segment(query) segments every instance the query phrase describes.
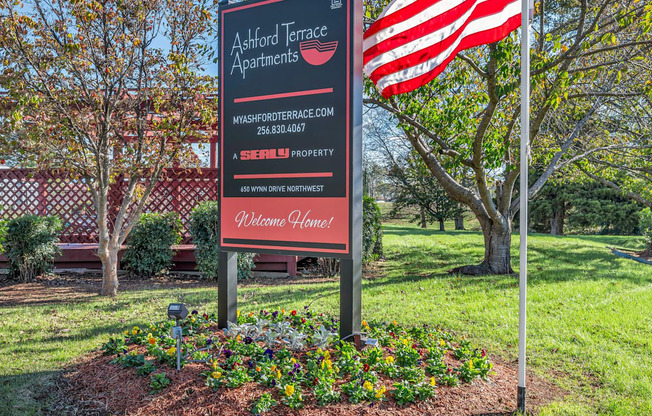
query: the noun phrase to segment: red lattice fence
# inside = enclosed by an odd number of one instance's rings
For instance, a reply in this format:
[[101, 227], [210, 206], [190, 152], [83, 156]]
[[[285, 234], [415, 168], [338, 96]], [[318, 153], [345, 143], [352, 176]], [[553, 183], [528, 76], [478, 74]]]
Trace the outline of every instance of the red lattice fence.
[[[40, 215], [57, 215], [61, 220], [64, 227], [61, 238], [63, 243], [97, 243], [98, 230], [95, 221], [95, 210], [90, 193], [87, 189], [83, 179], [73, 179], [68, 175], [53, 171], [36, 171], [28, 169], [18, 169], [6, 170], [0, 169], [0, 217], [14, 217], [29, 213]], [[183, 244], [190, 243], [190, 235], [187, 227], [192, 209], [200, 202], [208, 200], [218, 200], [217, 169], [167, 169], [155, 187], [145, 208], [145, 212], [177, 212], [184, 226], [183, 233]], [[123, 182], [117, 180], [110, 190], [109, 199], [115, 213], [121, 201]]]

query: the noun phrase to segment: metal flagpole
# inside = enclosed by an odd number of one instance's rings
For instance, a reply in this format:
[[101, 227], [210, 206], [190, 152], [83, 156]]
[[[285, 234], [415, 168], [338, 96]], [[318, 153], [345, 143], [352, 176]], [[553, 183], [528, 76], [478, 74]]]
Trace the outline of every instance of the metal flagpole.
[[518, 382], [517, 405], [519, 411], [525, 412], [526, 408], [526, 313], [527, 291], [527, 243], [528, 221], [528, 193], [529, 189], [528, 174], [529, 160], [528, 156], [530, 128], [529, 118], [530, 96], [530, 0], [522, 0], [521, 41], [521, 115], [520, 178], [520, 215], [519, 220], [520, 235], [519, 284], [519, 334], [518, 367]]

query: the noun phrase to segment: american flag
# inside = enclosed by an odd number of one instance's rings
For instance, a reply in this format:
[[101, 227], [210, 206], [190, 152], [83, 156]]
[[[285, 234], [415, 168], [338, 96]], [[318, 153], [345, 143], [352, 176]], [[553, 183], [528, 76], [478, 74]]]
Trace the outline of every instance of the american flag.
[[460, 51], [473, 47], [499, 41], [521, 25], [521, 0], [393, 0], [364, 34], [364, 70], [385, 98], [395, 95], [409, 92], [426, 84], [439, 75]]

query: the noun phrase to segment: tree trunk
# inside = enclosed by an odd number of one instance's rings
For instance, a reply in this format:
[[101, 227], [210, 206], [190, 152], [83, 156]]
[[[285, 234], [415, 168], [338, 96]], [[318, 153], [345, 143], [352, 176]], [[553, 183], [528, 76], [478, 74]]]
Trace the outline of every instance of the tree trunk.
[[477, 276], [491, 274], [501, 275], [510, 274], [514, 274], [511, 264], [511, 256], [510, 252], [511, 246], [511, 222], [508, 222], [507, 226], [495, 225], [487, 219], [483, 228], [485, 247], [485, 256], [483, 262], [478, 265], [469, 265], [459, 267], [449, 270], [449, 273], [457, 273], [465, 275], [473, 275]]
[[464, 225], [464, 217], [461, 215], [454, 217], [455, 226], [455, 230], [465, 230]]
[[550, 225], [551, 229], [550, 234], [553, 235], [564, 235], [564, 223], [565, 211], [563, 206], [559, 209], [554, 211], [550, 219]]
[[443, 219], [439, 219], [439, 223], [440, 231], [445, 231], [444, 219], [443, 221]]
[[98, 254], [102, 263], [103, 278], [101, 294], [104, 296], [109, 296], [113, 297], [117, 296], [118, 284], [119, 286], [118, 277], [118, 252], [119, 248], [115, 248], [113, 244], [105, 243], [101, 243]]
[[644, 250], [642, 252], [638, 253], [637, 254], [642, 257], [652, 258], [652, 241], [649, 246]]
[[426, 229], [427, 227], [426, 214], [425, 209], [424, 207], [420, 207], [420, 214], [421, 228]]

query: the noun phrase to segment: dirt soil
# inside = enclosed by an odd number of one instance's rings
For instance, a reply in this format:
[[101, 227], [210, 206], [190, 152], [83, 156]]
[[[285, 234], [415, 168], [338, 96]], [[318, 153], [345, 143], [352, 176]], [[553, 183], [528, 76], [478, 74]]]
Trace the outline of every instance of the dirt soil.
[[[220, 389], [216, 392], [204, 385], [205, 378], [199, 374], [208, 368], [202, 364], [189, 364], [179, 373], [172, 369], [165, 370], [172, 382], [170, 387], [157, 394], [150, 394], [149, 377], [136, 376], [134, 369], [125, 369], [110, 363], [111, 359], [96, 352], [81, 358], [58, 378], [56, 390], [52, 392], [48, 414], [60, 416], [70, 415], [85, 416], [123, 415], [182, 416], [216, 415], [225, 416], [248, 415], [253, 402], [261, 393], [271, 390], [252, 382], [238, 389]], [[375, 404], [351, 404], [345, 399], [340, 403], [323, 407], [317, 405], [311, 397], [307, 397], [305, 409], [294, 411], [279, 404], [268, 414], [275, 415], [325, 416], [329, 415], [350, 416], [358, 415], [401, 416], [433, 415], [444, 416], [501, 416], [512, 415], [516, 407], [517, 371], [515, 363], [505, 362], [497, 357], [491, 357], [495, 373], [486, 381], [480, 381], [455, 387], [438, 386], [436, 399], [400, 407], [393, 399]], [[46, 276], [33, 283], [16, 284], [0, 278], [0, 306], [32, 304], [53, 304], [62, 302], [90, 300], [98, 295], [101, 284], [101, 276], [97, 271]], [[180, 274], [172, 278], [143, 280], [121, 277], [121, 290], [136, 290], [147, 287], [185, 287], [214, 286], [216, 282], [208, 282]], [[530, 375], [527, 380], [528, 392], [528, 409], [536, 414], [538, 408], [565, 395], [565, 391], [541, 378]], [[302, 284], [333, 279], [294, 278], [290, 279], [256, 279], [248, 281], [245, 286], [276, 284]], [[387, 382], [386, 387], [391, 390], [391, 383]], [[281, 399], [275, 391], [275, 399]]]
[[[58, 399], [51, 407], [51, 414], [102, 415], [219, 415], [223, 416], [250, 415], [249, 411], [254, 400], [264, 392], [272, 390], [254, 383], [249, 383], [239, 389], [220, 389], [216, 391], [204, 385], [205, 378], [200, 374], [208, 369], [203, 364], [189, 364], [178, 373], [170, 368], [166, 372], [171, 380], [171, 386], [158, 394], [149, 394], [149, 378], [136, 376], [134, 369], [125, 369], [109, 363], [111, 358], [94, 352], [60, 378]], [[393, 399], [380, 403], [370, 404], [352, 404], [345, 400], [337, 404], [321, 407], [307, 396], [305, 409], [294, 411], [280, 405], [276, 406], [269, 414], [274, 415], [328, 416], [332, 415], [345, 416], [361, 415], [398, 416], [436, 415], [441, 416], [488, 416], [511, 415], [516, 407], [517, 372], [513, 363], [505, 363], [493, 357], [495, 374], [486, 381], [480, 381], [455, 387], [438, 386], [436, 398], [426, 401], [400, 407]], [[540, 406], [565, 395], [563, 390], [537, 377], [529, 376], [528, 381], [528, 409], [535, 413]], [[273, 391], [276, 400], [280, 400], [278, 393]], [[391, 390], [391, 383], [386, 386]]]

